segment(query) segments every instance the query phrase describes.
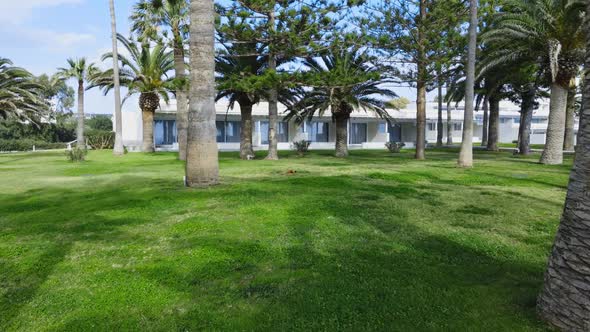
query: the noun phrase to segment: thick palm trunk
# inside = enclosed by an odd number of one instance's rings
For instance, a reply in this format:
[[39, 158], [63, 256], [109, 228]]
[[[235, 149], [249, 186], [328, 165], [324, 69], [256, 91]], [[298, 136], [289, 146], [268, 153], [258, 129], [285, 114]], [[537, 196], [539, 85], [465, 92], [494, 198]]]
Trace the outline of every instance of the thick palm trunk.
[[143, 139], [142, 144], [142, 152], [154, 152], [154, 112], [151, 110], [142, 110]]
[[[583, 110], [582, 109], [574, 166], [570, 176], [570, 181], [564, 210], [547, 268], [543, 289], [538, 299], [537, 308], [542, 318], [556, 327], [564, 331], [590, 331], [590, 201], [587, 196], [590, 191], [590, 75], [590, 31], [587, 30], [586, 43], [587, 47]], [[587, 9], [590, 10], [590, 2]]]
[[[269, 131], [268, 135], [269, 143], [268, 155], [267, 155], [266, 159], [271, 160], [279, 160], [278, 151], [278, 139], [277, 135], [278, 117], [278, 92], [276, 87], [272, 87], [269, 92]], [[269, 56], [268, 71], [276, 71], [276, 59], [274, 54], [271, 49]], [[275, 22], [275, 14], [272, 10], [268, 15], [269, 19], [269, 23], [272, 32], [274, 30]]]
[[575, 80], [574, 85], [569, 88], [567, 97], [566, 112], [566, 116], [564, 136], [564, 144], [563, 149], [566, 151], [574, 151], [574, 133], [575, 111], [575, 97], [576, 91]]
[[[186, 160], [187, 135], [188, 117], [188, 102], [186, 86], [184, 86], [176, 92], [177, 105], [176, 120], [177, 135], [179, 151], [179, 160]], [[183, 42], [178, 26], [173, 26], [174, 40], [174, 57], [175, 77], [184, 82], [186, 77], [185, 56]]]
[[114, 87], [113, 87], [115, 98], [115, 136], [114, 149], [113, 151], [114, 155], [124, 155], [124, 150], [122, 134], [122, 120], [121, 105], [120, 84], [119, 69], [118, 54], [117, 33], [114, 0], [110, 0], [109, 2], [111, 21], [112, 42], [113, 64], [113, 81]]
[[341, 112], [343, 113], [338, 113], [334, 115], [336, 127], [336, 138], [335, 153], [336, 157], [348, 157], [349, 153], [348, 148], [348, 122], [351, 116], [346, 112]]
[[213, 185], [218, 183], [219, 179], [218, 147], [216, 140], [215, 109], [215, 60], [214, 39], [215, 27], [214, 23], [215, 15], [213, 0], [191, 0], [190, 9], [190, 50], [191, 80], [190, 95], [190, 105], [188, 117], [187, 155], [186, 170], [186, 185], [192, 187], [200, 187]]
[[483, 103], [483, 119], [482, 138], [481, 145], [482, 147], [486, 147], [488, 143], [489, 118], [489, 103], [487, 94], [484, 98]]
[[84, 111], [84, 83], [81, 79], [78, 82], [77, 103], [78, 101], [77, 110], [77, 131], [76, 129], [77, 137], [77, 146], [81, 148], [86, 148], [84, 132], [84, 122], [85, 118]]
[[499, 137], [499, 107], [500, 99], [494, 95], [491, 95], [488, 100], [489, 102], [489, 108], [490, 112], [489, 117], [488, 142], [487, 146], [487, 150], [492, 151], [498, 151], [499, 149], [498, 145]]
[[477, 26], [478, 22], [477, 17], [477, 0], [470, 0], [470, 17], [469, 36], [468, 55], [466, 75], [466, 83], [465, 106], [463, 132], [461, 148], [458, 163], [459, 167], [473, 167], [473, 125], [474, 95], [475, 71], [477, 32]]
[[[442, 83], [439, 79], [438, 88], [438, 109], [437, 130], [437, 139], [436, 146], [438, 147], [442, 147], [443, 145], [444, 128], [443, 127], [443, 110], [442, 112], [443, 104], [442, 87]], [[438, 74], [440, 78], [440, 70]]]
[[521, 115], [519, 129], [518, 146], [519, 154], [524, 155], [530, 154], [530, 141], [532, 118], [534, 110], [535, 96], [535, 88], [531, 83], [531, 87], [527, 88], [527, 90], [522, 96], [521, 111]]
[[425, 138], [426, 128], [426, 62], [425, 58], [426, 54], [425, 45], [425, 32], [427, 28], [424, 22], [426, 18], [426, 0], [420, 0], [419, 6], [420, 12], [420, 19], [418, 31], [417, 80], [417, 105], [416, 128], [416, 148], [415, 159], [421, 160], [425, 159], [426, 136]]
[[550, 111], [545, 146], [541, 157], [540, 162], [544, 164], [562, 164], [563, 160], [563, 152], [564, 134], [566, 111], [568, 89], [560, 84], [554, 82], [551, 86]]
[[240, 149], [240, 158], [244, 160], [249, 160], [253, 159], [255, 155], [253, 150], [252, 137], [253, 128], [252, 111], [253, 105], [249, 102], [240, 102], [241, 122], [241, 126]]
[[452, 137], [453, 129], [452, 122], [451, 101], [447, 102], [447, 145], [452, 145], [453, 143]]

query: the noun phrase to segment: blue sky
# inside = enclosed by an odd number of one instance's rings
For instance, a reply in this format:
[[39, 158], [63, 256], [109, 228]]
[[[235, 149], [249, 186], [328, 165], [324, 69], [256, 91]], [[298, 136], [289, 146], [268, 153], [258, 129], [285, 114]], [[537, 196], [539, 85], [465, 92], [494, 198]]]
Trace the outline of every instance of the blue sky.
[[[44, 73], [53, 74], [59, 66], [65, 66], [67, 57], [85, 57], [94, 62], [100, 62], [100, 56], [111, 48], [110, 32], [110, 14], [107, 0], [2, 0], [0, 15], [0, 57], [10, 58], [16, 65], [27, 69], [36, 75]], [[86, 113], [113, 113], [113, 95], [104, 96], [99, 90], [91, 90], [86, 93]], [[118, 31], [127, 35], [129, 31], [128, 17], [136, 0], [115, 0]], [[396, 93], [406, 96], [411, 100], [415, 100], [413, 89], [398, 89]], [[136, 99], [130, 99], [124, 106], [124, 110], [136, 110]]]

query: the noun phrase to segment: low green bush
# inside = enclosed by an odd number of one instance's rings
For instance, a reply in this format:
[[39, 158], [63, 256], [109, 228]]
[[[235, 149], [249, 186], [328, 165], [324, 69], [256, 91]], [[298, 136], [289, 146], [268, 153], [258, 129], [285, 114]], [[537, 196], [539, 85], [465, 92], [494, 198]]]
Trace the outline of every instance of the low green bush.
[[115, 136], [114, 132], [110, 131], [102, 130], [90, 130], [86, 132], [86, 137], [88, 146], [94, 150], [113, 149], [114, 147], [114, 142]]
[[87, 150], [82, 148], [76, 147], [75, 147], [70, 150], [66, 150], [66, 155], [67, 159], [71, 162], [81, 162], [85, 160], [85, 156], [87, 155]]
[[37, 150], [66, 149], [66, 143], [54, 143], [41, 141], [37, 140], [27, 139], [14, 139], [8, 140], [0, 139], [0, 151], [4, 152], [17, 151], [32, 151], [33, 147]]
[[297, 152], [299, 156], [304, 156], [308, 151], [311, 143], [310, 141], [303, 140], [299, 141], [293, 142], [293, 146], [294, 148]]

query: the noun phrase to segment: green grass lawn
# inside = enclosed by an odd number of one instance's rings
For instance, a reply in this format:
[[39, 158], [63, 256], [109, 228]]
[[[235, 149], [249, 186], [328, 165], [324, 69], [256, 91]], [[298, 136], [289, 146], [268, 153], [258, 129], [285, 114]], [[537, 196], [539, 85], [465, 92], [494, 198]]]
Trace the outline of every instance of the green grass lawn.
[[456, 150], [429, 151], [427, 161], [414, 161], [410, 150], [394, 156], [381, 151], [354, 151], [348, 160], [333, 159], [330, 152], [316, 152], [303, 159], [287, 152], [279, 162], [237, 160], [237, 154], [221, 154], [222, 184], [212, 189], [198, 190], [182, 188], [183, 167], [174, 154], [130, 154], [117, 159], [108, 152], [90, 152], [86, 164], [67, 163], [62, 152], [29, 154], [0, 155], [0, 331], [207, 330], [364, 330], [525, 331], [545, 330], [534, 314], [535, 296], [541, 286], [545, 263], [562, 208], [571, 160], [562, 166], [537, 165], [538, 155], [523, 159], [508, 153], [476, 152], [476, 168], [465, 170], [455, 168]]

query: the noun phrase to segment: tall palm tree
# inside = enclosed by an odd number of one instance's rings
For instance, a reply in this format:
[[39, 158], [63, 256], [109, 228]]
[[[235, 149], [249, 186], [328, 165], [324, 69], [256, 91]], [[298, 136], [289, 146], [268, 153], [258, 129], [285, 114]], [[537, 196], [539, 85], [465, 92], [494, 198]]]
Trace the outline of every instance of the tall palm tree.
[[5, 119], [11, 117], [23, 121], [29, 121], [34, 122], [35, 119], [49, 110], [49, 106], [44, 97], [44, 87], [36, 82], [34, 76], [23, 68], [14, 67], [12, 62], [5, 58], [0, 58], [0, 118]]
[[582, 53], [584, 46], [583, 27], [583, 0], [509, 0], [505, 7], [507, 11], [500, 16], [497, 27], [484, 35], [485, 41], [499, 45], [490, 62], [487, 66], [491, 66], [533, 58], [544, 65], [551, 80], [551, 91], [549, 120], [545, 148], [540, 161], [546, 164], [561, 164], [563, 159], [563, 149], [567, 96], [570, 81], [577, 71], [578, 67], [582, 60]]
[[[174, 56], [174, 68], [177, 81], [186, 81], [186, 75], [185, 51], [184, 46], [188, 28], [188, 16], [189, 8], [187, 0], [143, 0], [135, 5], [133, 13], [131, 17], [132, 22], [132, 30], [138, 33], [141, 39], [148, 41], [153, 40], [159, 41], [163, 38], [168, 39], [168, 43], [173, 50]], [[186, 160], [187, 129], [188, 115], [188, 98], [186, 85], [182, 85], [176, 92], [177, 107], [176, 118], [177, 133], [179, 148], [179, 160]], [[167, 38], [167, 30], [159, 31], [160, 26], [170, 29], [171, 34], [171, 38]]]
[[466, 72], [466, 82], [465, 105], [463, 131], [462, 141], [458, 163], [459, 167], [473, 167], [473, 119], [474, 99], [475, 77], [475, 69], [477, 38], [477, 27], [478, 23], [477, 12], [477, 0], [470, 0], [470, 20], [469, 31], [468, 58]]
[[189, 96], [191, 102], [189, 110], [189, 120], [187, 146], [186, 179], [187, 186], [194, 187], [210, 186], [218, 183], [219, 179], [218, 146], [216, 140], [216, 128], [215, 121], [216, 117], [215, 100], [215, 13], [213, 0], [191, 0], [190, 9], [190, 80], [196, 84], [191, 84]]
[[85, 148], [84, 125], [85, 116], [84, 113], [84, 105], [85, 83], [89, 82], [90, 78], [99, 72], [98, 68], [92, 63], [87, 62], [86, 58], [71, 59], [71, 58], [67, 60], [68, 66], [64, 68], [59, 68], [57, 74], [60, 78], [65, 80], [70, 79], [74, 79], [78, 82], [77, 99], [77, 129], [76, 134], [77, 142], [77, 146]]
[[[169, 103], [169, 94], [177, 89], [179, 83], [172, 77], [168, 77], [167, 73], [174, 69], [174, 61], [172, 53], [166, 49], [165, 45], [157, 44], [152, 47], [146, 43], [138, 43], [127, 39], [119, 34], [117, 38], [127, 51], [130, 56], [118, 55], [121, 64], [120, 75], [120, 84], [129, 90], [123, 101], [135, 94], [139, 94], [139, 106], [142, 111], [143, 135], [142, 152], [154, 152], [153, 122], [155, 110], [159, 107], [161, 99]], [[113, 68], [92, 77], [92, 83], [91, 87], [100, 86], [105, 94], [114, 88], [113, 76]], [[102, 55], [102, 60], [113, 59], [113, 52]]]
[[[537, 303], [537, 308], [542, 318], [563, 331], [588, 331], [590, 327], [590, 299], [587, 294], [590, 287], [590, 201], [587, 196], [590, 191], [590, 173], [588, 167], [590, 163], [590, 25], [586, 21], [586, 69], [582, 108], [575, 162], [570, 177], [570, 181], [563, 214], [546, 271], [544, 285]], [[590, 2], [586, 8], [590, 13]]]
[[[240, 105], [241, 121], [240, 158], [247, 160], [254, 157], [254, 153], [252, 141], [252, 132], [253, 128], [252, 113], [253, 106], [259, 102], [265, 96], [264, 91], [260, 89], [254, 84], [249, 83], [259, 75], [263, 73], [267, 66], [267, 62], [264, 56], [259, 56], [254, 54], [263, 54], [264, 46], [253, 43], [233, 43], [225, 47], [216, 57], [216, 71], [218, 75], [217, 94], [216, 101], [226, 97], [229, 101], [229, 107], [233, 109], [236, 102]], [[252, 56], [245, 56], [243, 55], [253, 54]]]
[[383, 77], [378, 69], [370, 63], [365, 54], [345, 48], [340, 48], [318, 58], [311, 57], [304, 60], [303, 64], [309, 68], [310, 81], [314, 85], [307, 89], [299, 91], [302, 95], [300, 100], [289, 106], [290, 112], [287, 116], [287, 120], [294, 118], [299, 122], [312, 119], [317, 112], [320, 117], [327, 111], [331, 111], [333, 120], [336, 125], [336, 157], [348, 157], [348, 123], [351, 113], [355, 110], [371, 111], [383, 118], [390, 119], [385, 107], [385, 103], [376, 96], [397, 97], [395, 93], [388, 89], [382, 88], [381, 85], [390, 81]]
[[116, 25], [116, 17], [115, 13], [114, 0], [110, 0], [109, 5], [111, 20], [112, 43], [113, 63], [113, 84], [115, 99], [115, 140], [113, 153], [116, 155], [124, 155], [124, 148], [122, 138], [122, 122], [121, 103], [119, 70], [118, 55], [117, 30]]

